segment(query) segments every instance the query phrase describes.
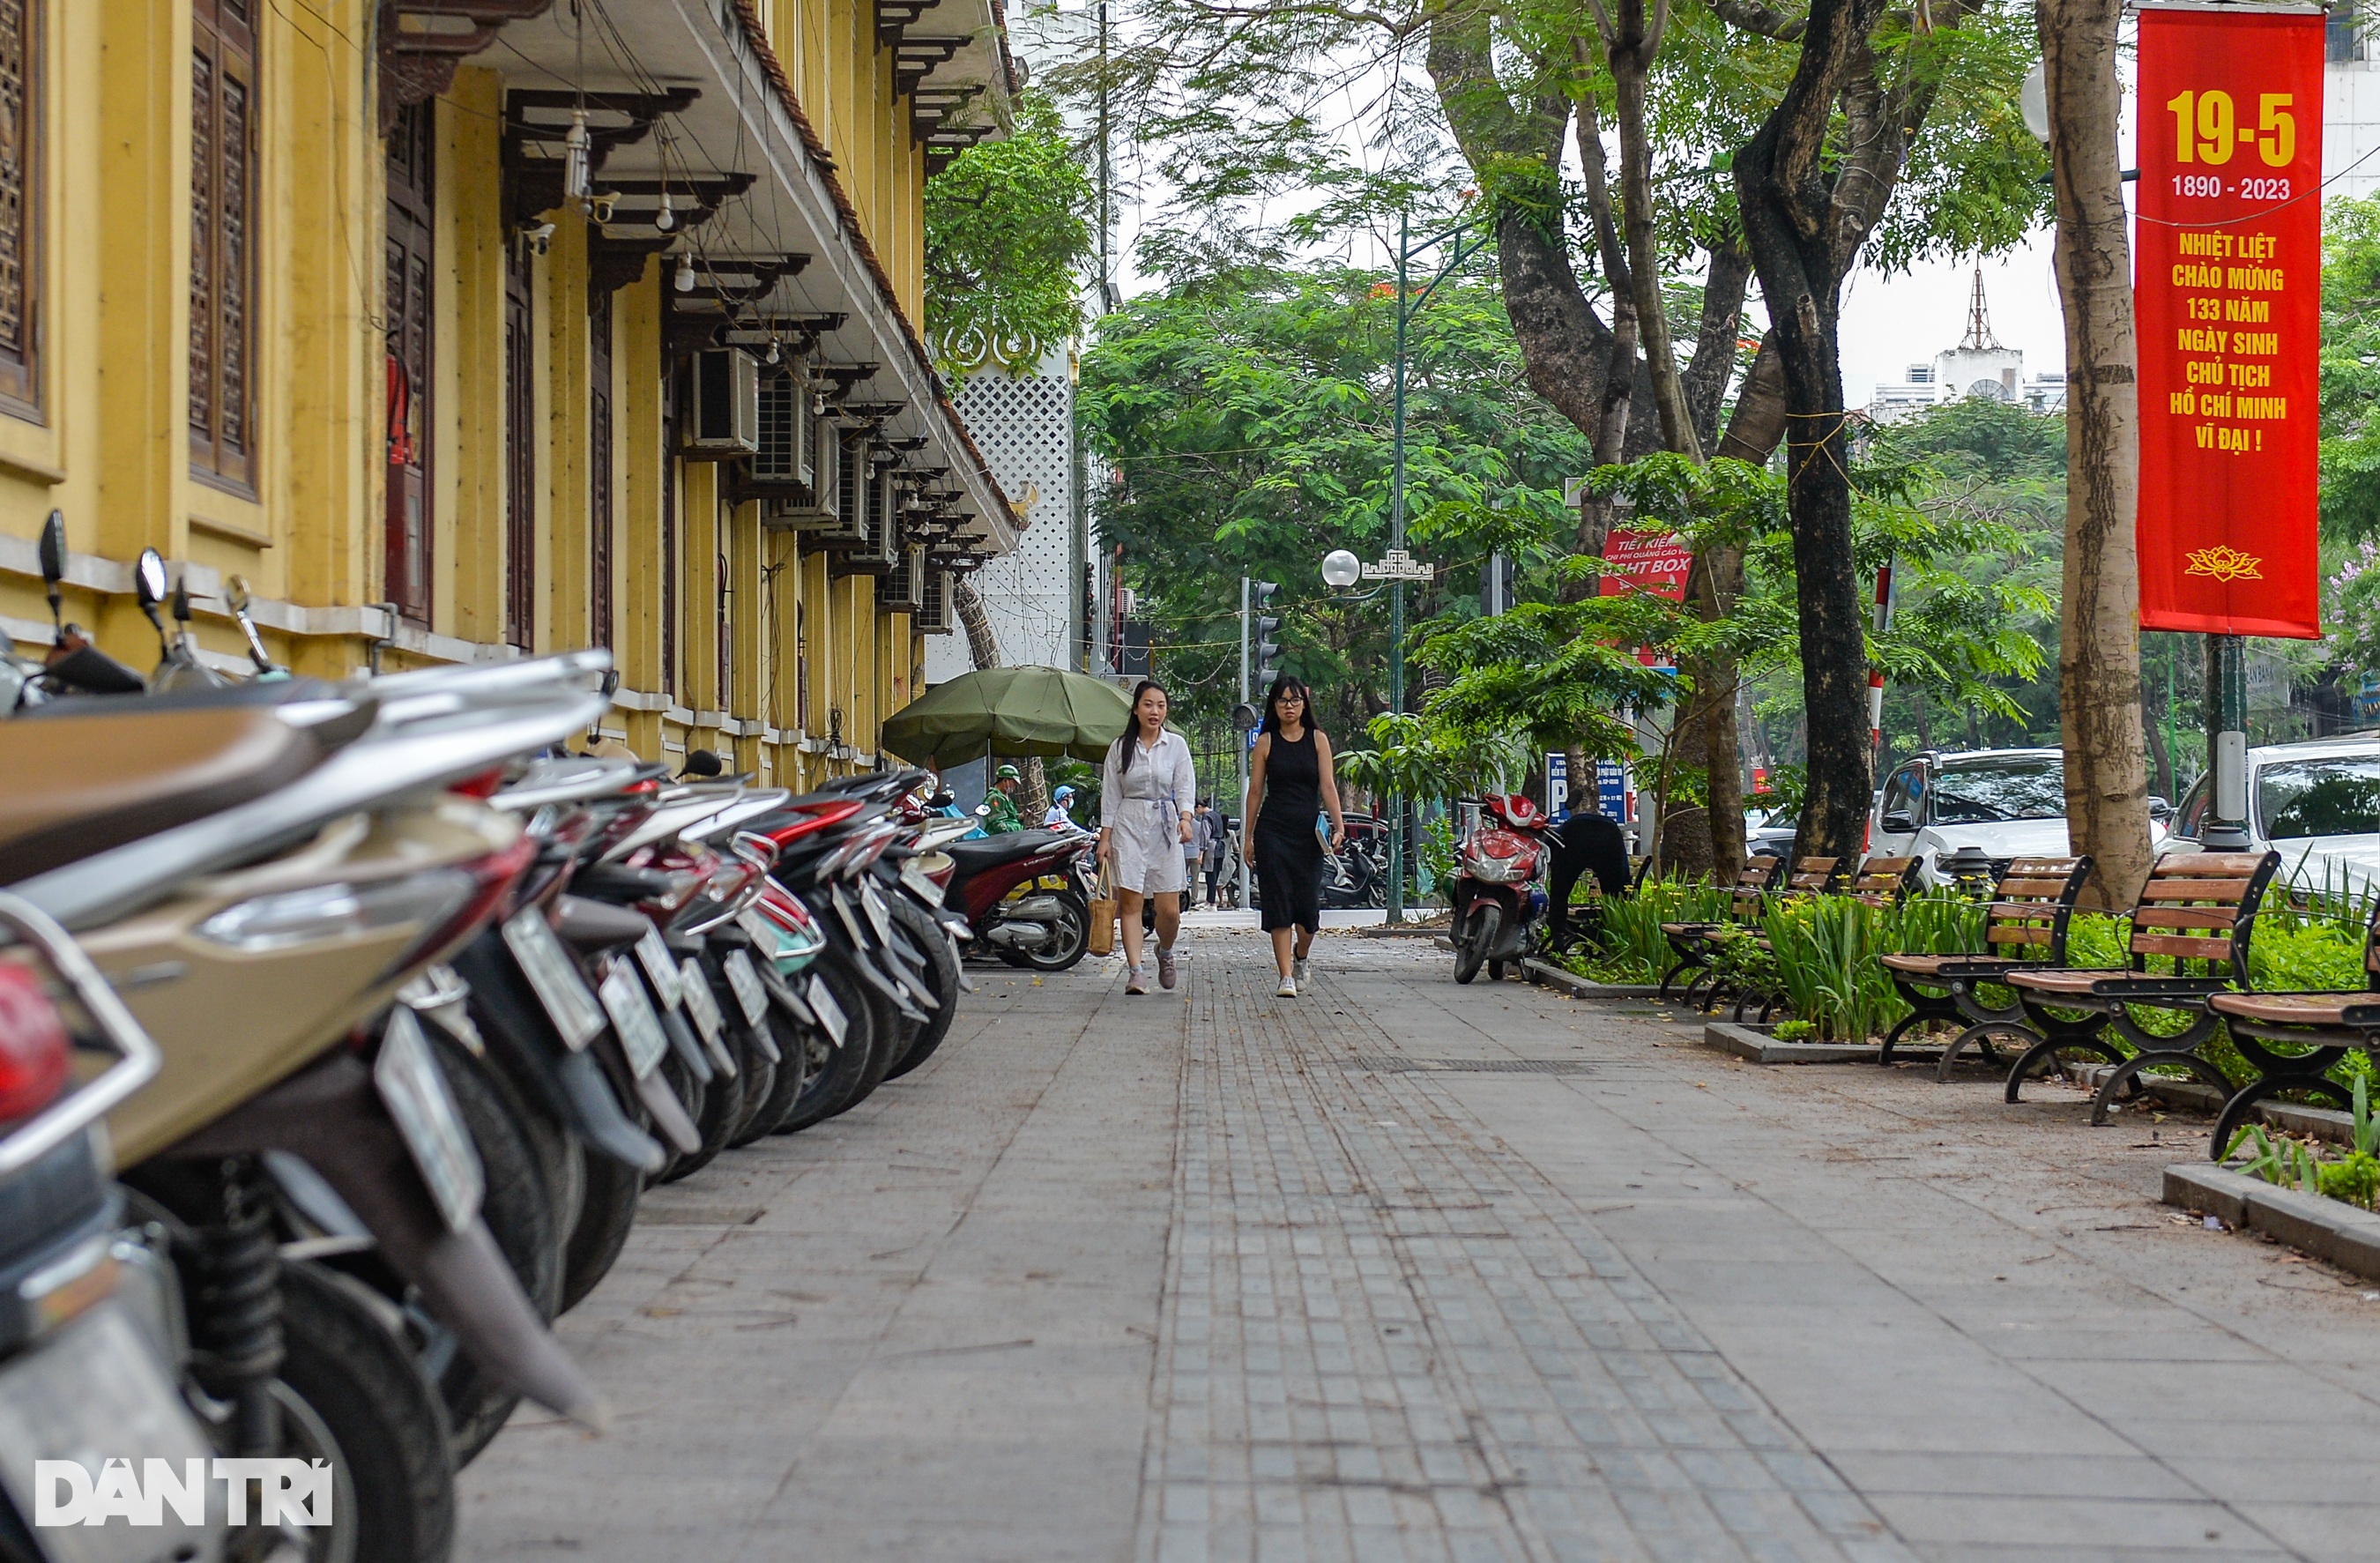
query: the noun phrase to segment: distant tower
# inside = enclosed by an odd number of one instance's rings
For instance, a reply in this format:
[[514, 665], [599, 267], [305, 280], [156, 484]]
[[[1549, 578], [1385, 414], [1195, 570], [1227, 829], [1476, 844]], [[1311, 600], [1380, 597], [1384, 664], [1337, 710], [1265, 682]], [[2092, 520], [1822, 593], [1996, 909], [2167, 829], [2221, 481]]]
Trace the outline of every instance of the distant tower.
[[1964, 349], [1981, 351], [1999, 350], [2000, 346], [1990, 326], [1986, 303], [1983, 273], [1979, 265], [1973, 273], [1973, 288], [1967, 333], [1960, 345]]

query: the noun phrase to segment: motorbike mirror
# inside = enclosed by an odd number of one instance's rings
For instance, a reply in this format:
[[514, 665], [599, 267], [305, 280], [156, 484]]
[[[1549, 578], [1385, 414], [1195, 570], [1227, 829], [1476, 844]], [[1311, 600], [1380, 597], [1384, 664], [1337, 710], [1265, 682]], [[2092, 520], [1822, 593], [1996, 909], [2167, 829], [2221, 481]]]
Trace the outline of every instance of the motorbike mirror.
[[136, 568], [136, 593], [144, 610], [152, 609], [165, 600], [170, 587], [164, 561], [156, 550], [149, 548], [141, 551]]
[[978, 818], [988, 818], [990, 812], [988, 804], [979, 804], [973, 811]]
[[225, 599], [229, 611], [236, 615], [244, 614], [248, 612], [250, 600], [249, 587], [243, 575], [235, 574], [225, 578], [224, 589]]
[[42, 533], [39, 545], [39, 562], [54, 622], [54, 628], [60, 629], [61, 598], [59, 584], [65, 576], [67, 558], [66, 532], [62, 511], [55, 508], [50, 514]]
[[192, 612], [188, 586], [188, 573], [175, 584], [171, 600], [171, 614], [178, 624], [186, 626], [191, 622]]
[[156, 550], [150, 548], [142, 551], [136, 564], [135, 578], [136, 597], [142, 611], [158, 634], [162, 654], [166, 647], [164, 626], [158, 608], [166, 597], [168, 583], [164, 563]]
[[951, 806], [954, 802], [953, 794], [945, 788], [933, 794], [928, 800], [929, 806], [939, 808]]

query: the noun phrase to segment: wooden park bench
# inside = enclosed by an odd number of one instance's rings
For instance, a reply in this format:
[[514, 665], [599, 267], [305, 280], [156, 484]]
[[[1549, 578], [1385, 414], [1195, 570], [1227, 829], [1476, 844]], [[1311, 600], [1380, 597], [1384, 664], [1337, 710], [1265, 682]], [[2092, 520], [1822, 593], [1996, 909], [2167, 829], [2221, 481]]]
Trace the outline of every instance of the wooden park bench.
[[[2257, 1075], [2233, 1091], [2218, 1117], [2210, 1142], [2210, 1156], [2222, 1160], [2232, 1136], [2257, 1101], [2289, 1090], [2325, 1096], [2343, 1109], [2351, 1106], [2351, 1089], [2328, 1077], [2328, 1072], [2351, 1050], [2380, 1051], [2380, 894], [2374, 894], [2365, 935], [2365, 991], [2221, 992], [2207, 995], [2205, 1007], [2227, 1024], [2232, 1045]], [[2293, 1050], [2276, 1052], [2275, 1045]]]
[[1852, 878], [1847, 891], [1852, 899], [1879, 909], [1900, 905], [1920, 888], [1921, 856], [1871, 857], [1864, 860]]
[[1717, 940], [1737, 936], [1759, 923], [1767, 894], [1780, 883], [1786, 867], [1784, 859], [1755, 855], [1747, 859], [1732, 886], [1726, 921], [1663, 923], [1660, 927], [1677, 959], [1658, 985], [1659, 997], [1669, 998], [1671, 984], [1682, 973], [1694, 972], [1688, 985], [1688, 994], [1708, 973]]
[[2093, 866], [2089, 856], [2015, 858], [1998, 883], [1986, 911], [1983, 952], [1888, 953], [1880, 960], [1897, 991], [1912, 1011], [1888, 1033], [1880, 1049], [1880, 1062], [1892, 1064], [1896, 1045], [1910, 1032], [1929, 1024], [1949, 1023], [1962, 1027], [1945, 1048], [1937, 1068], [1938, 1079], [1950, 1080], [1953, 1063], [1969, 1042], [1974, 1043], [1987, 1063], [1998, 1061], [1990, 1041], [1995, 1033], [2024, 1034], [2022, 1006], [2013, 1000], [2004, 1007], [1985, 1004], [1976, 991], [1981, 985], [2002, 983], [2010, 973], [2023, 968], [2063, 966], [2071, 911]]
[[[1718, 951], [1730, 941], [1742, 939], [1764, 939], [1760, 927], [1767, 906], [1782, 897], [1822, 893], [1839, 888], [1842, 860], [1830, 856], [1809, 856], [1795, 861], [1782, 886], [1774, 883], [1785, 865], [1781, 858], [1768, 870], [1769, 887], [1747, 893], [1744, 883], [1755, 871], [1750, 862], [1730, 900], [1733, 921], [1718, 924], [1662, 926], [1684, 965], [1688, 942], [1692, 941], [1699, 969], [1681, 996], [1683, 1001], [1699, 1004], [1706, 1012], [1716, 1008], [1728, 986], [1716, 965]], [[1680, 968], [1673, 967], [1665, 986]], [[1739, 992], [1739, 999], [1755, 996]]]
[[[2093, 1099], [2092, 1123], [2104, 1123], [2117, 1093], [2146, 1067], [2180, 1066], [2229, 1095], [2233, 1083], [2195, 1050], [2214, 1033], [2218, 1019], [2205, 1002], [2216, 993], [2247, 987], [2247, 958], [2253, 916], [2279, 866], [2278, 853], [2171, 854], [2156, 862], [2131, 914], [2129, 969], [2032, 968], [2014, 971], [2005, 979], [2018, 993], [2027, 1029], [2039, 1038], [2011, 1067], [2005, 1099], [2018, 1102], [2022, 1080], [2066, 1050], [2092, 1052], [2114, 1064]], [[2140, 1027], [2129, 1012], [2135, 1007], [2192, 1012], [2196, 1018], [2180, 1033], [2163, 1036]], [[2173, 973], [2150, 973], [2145, 963], [2152, 957], [2172, 957]], [[2128, 1058], [2107, 1038], [2110, 1032], [2136, 1049]]]

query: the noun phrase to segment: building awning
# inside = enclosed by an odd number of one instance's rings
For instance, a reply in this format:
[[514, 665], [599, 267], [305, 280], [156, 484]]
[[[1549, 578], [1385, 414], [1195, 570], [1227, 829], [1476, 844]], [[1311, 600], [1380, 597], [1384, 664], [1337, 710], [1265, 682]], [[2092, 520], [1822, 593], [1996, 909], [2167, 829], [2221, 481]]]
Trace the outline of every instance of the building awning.
[[[662, 253], [664, 297], [685, 326], [709, 333], [699, 311], [732, 300], [737, 323], [723, 340], [758, 350], [771, 340], [808, 357], [847, 406], [865, 414], [913, 466], [936, 470], [949, 506], [965, 518], [958, 544], [987, 555], [1014, 549], [1020, 522], [952, 404], [919, 330], [905, 315], [825, 143], [765, 41], [750, 0], [650, 0], [638, 5], [588, 9], [582, 33], [563, 8], [505, 19], [473, 63], [498, 70], [507, 81], [507, 136], [524, 205], [539, 211], [559, 203], [562, 134], [574, 103], [585, 103], [598, 165], [594, 189], [618, 193], [612, 224], [590, 227], [590, 254], [636, 275], [648, 254]], [[875, 0], [876, 27], [910, 96], [910, 144], [925, 146], [929, 170], [998, 129], [1014, 83], [996, 0]], [[691, 250], [697, 288], [682, 296], [671, 285], [679, 252]], [[664, 190], [681, 219], [665, 232], [655, 224]]]

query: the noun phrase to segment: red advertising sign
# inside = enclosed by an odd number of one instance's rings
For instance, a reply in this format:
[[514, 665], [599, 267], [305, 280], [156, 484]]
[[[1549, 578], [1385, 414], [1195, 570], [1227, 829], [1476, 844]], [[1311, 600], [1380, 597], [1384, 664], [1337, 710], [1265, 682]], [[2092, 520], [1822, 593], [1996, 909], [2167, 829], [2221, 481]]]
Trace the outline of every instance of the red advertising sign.
[[2317, 375], [2320, 273], [2320, 184], [2325, 18], [2319, 8], [2152, 3], [2139, 6], [2139, 188], [2135, 247], [2141, 448], [2138, 524], [2143, 628], [2308, 638], [2319, 636], [2316, 537]]
[[1681, 537], [1665, 529], [1620, 527], [1609, 532], [1603, 553], [1606, 570], [1600, 580], [1599, 594], [1608, 596], [1640, 590], [1675, 601], [1682, 601], [1692, 558], [1691, 546]]

